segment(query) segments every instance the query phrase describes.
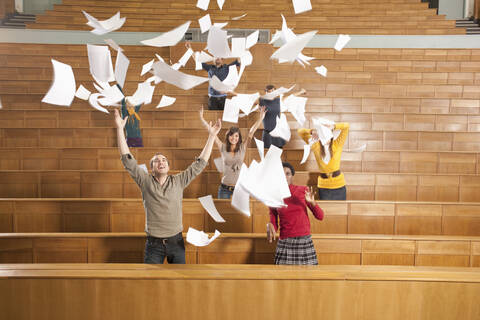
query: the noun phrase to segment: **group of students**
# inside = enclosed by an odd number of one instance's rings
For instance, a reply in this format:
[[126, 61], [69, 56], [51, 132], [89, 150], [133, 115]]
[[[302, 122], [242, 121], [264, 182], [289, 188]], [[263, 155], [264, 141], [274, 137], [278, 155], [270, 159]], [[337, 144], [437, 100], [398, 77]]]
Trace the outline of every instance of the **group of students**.
[[[147, 234], [144, 259], [144, 263], [163, 263], [166, 258], [169, 263], [185, 263], [185, 250], [183, 238], [182, 207], [183, 191], [196, 176], [201, 173], [207, 164], [214, 144], [219, 149], [223, 163], [223, 174], [218, 190], [218, 198], [223, 199], [231, 198], [243, 164], [248, 146], [256, 131], [262, 122], [264, 127], [262, 138], [267, 149], [272, 145], [281, 148], [285, 145], [286, 141], [278, 137], [271, 137], [270, 132], [276, 127], [276, 120], [280, 113], [280, 96], [272, 100], [259, 99], [260, 106], [257, 120], [250, 129], [244, 142], [239, 127], [231, 127], [227, 130], [224, 141], [217, 137], [222, 125], [219, 118], [214, 124], [205, 121], [202, 107], [200, 111], [200, 119], [210, 135], [200, 155], [187, 169], [176, 175], [168, 175], [169, 167], [168, 159], [160, 153], [154, 155], [150, 161], [150, 174], [141, 169], [130, 152], [129, 147], [143, 147], [139, 126], [140, 118], [137, 114], [141, 106], [131, 106], [122, 100], [122, 116], [115, 109], [115, 121], [117, 129], [118, 144], [123, 165], [140, 188], [142, 195], [146, 216], [145, 230]], [[289, 162], [282, 162], [291, 197], [284, 199], [286, 206], [282, 208], [270, 208], [270, 222], [266, 224], [268, 241], [275, 240], [275, 234], [280, 230], [275, 256], [275, 264], [318, 264], [316, 253], [312, 242], [307, 207], [316, 219], [323, 220], [324, 211], [316, 204], [312, 188], [293, 184], [294, 168]], [[324, 126], [332, 131], [341, 130], [337, 138], [321, 139], [316, 129], [300, 128], [298, 133], [305, 143], [310, 144], [319, 168], [318, 186], [318, 196], [320, 200], [346, 200], [345, 178], [340, 169], [341, 154], [349, 131], [349, 123], [338, 123]], [[222, 59], [215, 59], [215, 65], [204, 65], [204, 69], [209, 72], [209, 76], [218, 75], [222, 81], [228, 74], [228, 65], [222, 63]], [[227, 95], [209, 88], [209, 109], [222, 110]], [[276, 89], [272, 84], [265, 87], [266, 94]], [[303, 89], [294, 95], [305, 94]]]

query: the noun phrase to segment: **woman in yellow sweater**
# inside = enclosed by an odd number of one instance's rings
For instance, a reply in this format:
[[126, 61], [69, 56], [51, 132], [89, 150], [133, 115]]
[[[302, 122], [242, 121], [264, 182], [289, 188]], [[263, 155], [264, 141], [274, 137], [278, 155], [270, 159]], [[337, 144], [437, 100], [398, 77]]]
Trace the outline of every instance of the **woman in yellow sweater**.
[[333, 125], [323, 125], [330, 130], [342, 130], [337, 138], [324, 139], [322, 133], [317, 132], [317, 129], [309, 129], [303, 128], [298, 130], [299, 136], [308, 144], [311, 138], [314, 142], [310, 147], [315, 156], [319, 168], [320, 174], [318, 178], [318, 188], [320, 200], [346, 200], [346, 191], [344, 175], [340, 170], [340, 166], [341, 156], [344, 144], [348, 135], [349, 127], [349, 123], [337, 123]]

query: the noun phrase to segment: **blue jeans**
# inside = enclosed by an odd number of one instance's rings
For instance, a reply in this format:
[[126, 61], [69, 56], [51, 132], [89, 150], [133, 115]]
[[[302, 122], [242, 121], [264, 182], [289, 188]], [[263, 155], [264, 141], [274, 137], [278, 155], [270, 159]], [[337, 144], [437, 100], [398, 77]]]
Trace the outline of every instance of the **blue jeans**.
[[318, 188], [319, 198], [321, 200], [346, 200], [346, 187], [345, 186], [336, 189]]
[[233, 194], [233, 192], [225, 188], [221, 185], [220, 185], [218, 189], [218, 199], [230, 199]]
[[185, 264], [185, 249], [183, 237], [181, 232], [176, 235], [168, 238], [158, 238], [150, 236], [147, 236], [144, 259], [144, 263], [151, 264], [163, 264], [166, 257], [169, 264]]

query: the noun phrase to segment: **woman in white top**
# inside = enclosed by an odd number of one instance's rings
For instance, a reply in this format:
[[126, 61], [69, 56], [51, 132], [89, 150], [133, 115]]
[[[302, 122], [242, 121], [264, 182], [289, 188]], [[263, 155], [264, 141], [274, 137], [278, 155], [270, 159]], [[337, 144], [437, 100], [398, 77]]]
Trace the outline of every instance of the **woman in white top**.
[[[217, 137], [215, 142], [221, 154], [223, 165], [223, 174], [221, 183], [218, 189], [218, 199], [230, 199], [233, 193], [235, 185], [238, 179], [241, 167], [244, 160], [248, 144], [253, 137], [255, 132], [262, 122], [265, 116], [266, 111], [266, 107], [261, 107], [260, 110], [258, 119], [250, 129], [246, 141], [243, 141], [239, 127], [230, 127], [226, 133], [225, 142], [223, 142]], [[208, 128], [208, 124], [203, 117], [203, 106], [200, 110], [200, 119], [207, 129]]]

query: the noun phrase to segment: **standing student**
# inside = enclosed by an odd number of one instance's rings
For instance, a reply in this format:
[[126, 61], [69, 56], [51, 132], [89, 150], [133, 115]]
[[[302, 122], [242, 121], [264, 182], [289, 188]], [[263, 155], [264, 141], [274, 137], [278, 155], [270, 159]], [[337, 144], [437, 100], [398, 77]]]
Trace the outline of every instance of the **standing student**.
[[269, 208], [270, 212], [270, 221], [267, 225], [267, 237], [269, 242], [275, 239], [275, 232], [280, 228], [280, 238], [277, 244], [275, 256], [275, 264], [305, 264], [317, 265], [318, 263], [315, 249], [311, 237], [310, 223], [307, 210], [308, 207], [317, 220], [323, 220], [324, 214], [323, 210], [315, 203], [314, 196], [311, 187], [293, 185], [292, 182], [295, 171], [292, 165], [286, 161], [283, 164], [284, 171], [289, 187], [292, 196], [283, 200], [288, 207], [280, 208]]
[[182, 209], [183, 191], [197, 175], [201, 173], [210, 157], [215, 139], [221, 128], [220, 119], [213, 126], [210, 122], [208, 126], [209, 137], [200, 155], [186, 170], [174, 175], [168, 175], [169, 163], [167, 158], [160, 153], [155, 154], [150, 161], [151, 175], [138, 166], [137, 162], [131, 154], [124, 135], [124, 129], [127, 119], [121, 119], [119, 112], [115, 109], [115, 122], [117, 129], [118, 144], [122, 162], [125, 168], [141, 190], [146, 217], [145, 230], [147, 234], [144, 263], [162, 264], [166, 256], [168, 263], [185, 263], [185, 249], [182, 234], [183, 227], [182, 218]]
[[[263, 122], [264, 130], [263, 129], [262, 139], [264, 143], [264, 147], [268, 149], [272, 144], [277, 147], [282, 148], [286, 144], [285, 140], [279, 137], [272, 137], [269, 133], [275, 129], [277, 119], [280, 115], [281, 111], [280, 100], [280, 96], [270, 100], [269, 100], [260, 97], [259, 102], [260, 106], [265, 106], [267, 111]], [[265, 94], [273, 92], [276, 88], [272, 85], [267, 85], [265, 89]], [[299, 91], [293, 95], [300, 95], [306, 92], [303, 88]]]
[[[215, 138], [215, 142], [221, 154], [223, 169], [221, 183], [218, 189], [218, 199], [230, 199], [233, 194], [234, 188], [239, 176], [240, 170], [244, 161], [247, 148], [254, 134], [264, 118], [267, 110], [263, 107], [260, 109], [259, 116], [257, 120], [250, 129], [246, 141], [242, 141], [242, 135], [238, 127], [230, 127], [226, 133], [225, 142], [223, 142], [217, 137]], [[203, 107], [200, 110], [200, 118], [205, 127], [208, 128], [208, 124], [203, 117]]]
[[303, 128], [298, 130], [299, 134], [306, 143], [308, 143], [311, 137], [315, 142], [311, 147], [318, 165], [320, 173], [318, 179], [318, 191], [320, 200], [346, 200], [346, 189], [344, 176], [340, 169], [341, 156], [344, 144], [347, 138], [349, 130], [349, 123], [337, 123], [333, 125], [326, 125], [327, 128], [331, 130], [342, 130], [336, 139], [321, 139], [316, 129], [307, 129]]

